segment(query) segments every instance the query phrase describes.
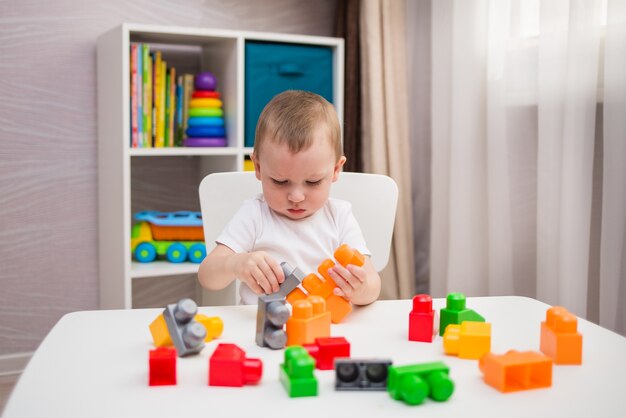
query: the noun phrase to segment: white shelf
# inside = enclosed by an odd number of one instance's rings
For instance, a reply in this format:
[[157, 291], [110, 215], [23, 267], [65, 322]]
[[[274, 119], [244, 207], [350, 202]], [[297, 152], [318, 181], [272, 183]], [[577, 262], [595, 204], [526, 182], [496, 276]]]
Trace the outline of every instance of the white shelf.
[[132, 261], [131, 266], [130, 278], [135, 278], [156, 277], [171, 276], [189, 274], [197, 274], [199, 266], [198, 264], [188, 262], [182, 263], [172, 263], [165, 261], [157, 261], [149, 263], [141, 263]]
[[[167, 262], [139, 263], [132, 261], [130, 239], [132, 224], [132, 212], [138, 210], [159, 210], [160, 196], [167, 196], [170, 203], [190, 205], [197, 200], [198, 208], [182, 207], [174, 210], [199, 210], [197, 187], [203, 177], [213, 172], [243, 170], [245, 158], [254, 150], [244, 146], [245, 45], [248, 40], [328, 46], [333, 50], [333, 71], [334, 101], [341, 123], [343, 112], [343, 40], [338, 38], [209, 29], [124, 23], [101, 35], [98, 39], [97, 53], [98, 121], [99, 268], [100, 288], [100, 308], [105, 309], [127, 309], [133, 307], [132, 279], [197, 274], [198, 264], [188, 263], [176, 264]], [[155, 49], [162, 49], [164, 59], [179, 59], [178, 63], [202, 71], [211, 71], [219, 81], [218, 88], [222, 94], [226, 130], [228, 134], [228, 147], [204, 148], [171, 147], [167, 148], [130, 148], [130, 45], [135, 42], [155, 45]], [[234, 285], [227, 292], [214, 292], [215, 298], [203, 294], [203, 303], [230, 304], [235, 300]], [[159, 182], [164, 169], [169, 180], [183, 176], [184, 184]], [[194, 157], [167, 160], [149, 157]]]

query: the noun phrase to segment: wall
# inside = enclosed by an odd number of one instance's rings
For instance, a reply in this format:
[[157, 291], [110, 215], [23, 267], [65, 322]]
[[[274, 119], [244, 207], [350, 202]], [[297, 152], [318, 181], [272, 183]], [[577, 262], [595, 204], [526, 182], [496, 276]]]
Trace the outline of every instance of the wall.
[[0, 2], [0, 317], [0, 355], [34, 350], [53, 325], [68, 311], [98, 309], [96, 151], [96, 39], [102, 33], [123, 22], [128, 22], [333, 36], [335, 0], [309, 2], [299, 0], [237, 1], [201, 0], [140, 0], [80, 1], [6, 0]]

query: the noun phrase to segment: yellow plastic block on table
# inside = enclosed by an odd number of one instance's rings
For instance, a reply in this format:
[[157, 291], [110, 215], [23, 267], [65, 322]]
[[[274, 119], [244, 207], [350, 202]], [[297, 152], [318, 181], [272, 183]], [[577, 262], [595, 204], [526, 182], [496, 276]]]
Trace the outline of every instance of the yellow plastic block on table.
[[582, 364], [582, 335], [577, 332], [577, 317], [564, 308], [556, 306], [548, 309], [546, 315], [546, 321], [541, 323], [540, 345], [540, 349], [543, 353], [552, 358], [555, 364], [564, 365], [578, 365]]
[[331, 321], [330, 316], [330, 312], [326, 311], [326, 301], [322, 297], [315, 295], [310, 295], [305, 299], [295, 301], [292, 306], [292, 317], [286, 322], [287, 346], [297, 345], [312, 344], [316, 338], [330, 337], [330, 327]]
[[459, 358], [466, 359], [479, 359], [484, 355], [491, 351], [491, 323], [464, 321], [461, 325], [451, 324], [446, 328], [443, 338], [444, 352], [451, 355], [458, 355]]
[[[152, 336], [155, 347], [164, 347], [173, 345], [163, 314], [161, 314], [150, 324], [149, 328]], [[222, 335], [223, 329], [223, 322], [221, 318], [217, 317], [211, 317], [201, 314], [196, 314], [194, 319], [202, 324], [206, 328], [207, 332], [205, 339], [205, 342], [209, 342]]]

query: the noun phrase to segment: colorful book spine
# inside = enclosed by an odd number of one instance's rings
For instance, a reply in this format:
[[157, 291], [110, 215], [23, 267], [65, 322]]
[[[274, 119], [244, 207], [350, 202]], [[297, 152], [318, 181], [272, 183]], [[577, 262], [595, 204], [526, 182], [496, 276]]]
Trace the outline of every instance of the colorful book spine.
[[164, 111], [165, 115], [164, 120], [164, 146], [169, 147], [171, 134], [169, 122], [171, 105], [170, 106], [171, 98], [171, 86], [171, 71], [166, 69], [166, 82], [164, 87], [165, 89], [165, 107]]
[[143, 147], [143, 45], [138, 43], [137, 48], [137, 68], [136, 75], [137, 97], [137, 147]]
[[194, 74], [184, 74], [183, 86], [184, 98], [183, 105], [183, 132], [188, 128], [188, 122], [189, 114], [188, 116], [189, 109], [189, 105], [194, 88]]
[[168, 146], [172, 147], [175, 146], [175, 136], [174, 123], [176, 107], [176, 70], [173, 66], [170, 70], [170, 76], [169, 93], [170, 97], [169, 110], [168, 126], [169, 124], [169, 139]]
[[152, 112], [152, 86], [151, 82], [152, 68], [152, 62], [148, 44], [144, 44], [142, 54], [143, 52], [143, 97], [144, 101], [143, 106], [143, 147], [151, 147], [151, 132], [152, 124], [151, 120]]
[[164, 133], [165, 123], [165, 89], [167, 78], [167, 65], [165, 61], [161, 60], [159, 71], [158, 101], [157, 118], [157, 128], [156, 147], [164, 147], [165, 143]]
[[175, 146], [182, 146], [183, 144], [184, 127], [183, 122], [183, 99], [184, 101], [183, 92], [183, 76], [177, 76], [176, 93], [176, 118], [175, 123], [176, 129]]
[[131, 72], [130, 76], [131, 112], [131, 145], [133, 148], [137, 147], [138, 136], [137, 135], [137, 84], [136, 86], [137, 78], [137, 44], [131, 44], [130, 61], [130, 66]]

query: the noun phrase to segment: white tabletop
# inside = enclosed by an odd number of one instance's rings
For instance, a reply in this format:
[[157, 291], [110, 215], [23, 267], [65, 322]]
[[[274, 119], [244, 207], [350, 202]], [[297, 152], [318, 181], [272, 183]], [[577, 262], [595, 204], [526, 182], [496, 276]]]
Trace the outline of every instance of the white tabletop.
[[[278, 370], [284, 352], [255, 346], [256, 306], [201, 307], [199, 312], [212, 316], [220, 316], [224, 322], [224, 333], [219, 339], [209, 343], [199, 355], [177, 360], [178, 384], [174, 386], [148, 387], [148, 351], [153, 348], [148, 326], [162, 309], [74, 312], [63, 317], [40, 345], [17, 384], [4, 412], [4, 417], [177, 417], [272, 416], [307, 417], [340, 416], [358, 418], [391, 414], [395, 417], [412, 415], [446, 417], [496, 416], [521, 417], [543, 416], [590, 417], [624, 416], [626, 409], [625, 379], [626, 375], [626, 338], [583, 320], [579, 320], [579, 330], [583, 335], [583, 366], [554, 366], [552, 388], [502, 394], [484, 383], [476, 361], [459, 359], [443, 353], [441, 336], [432, 343], [409, 342], [407, 336], [411, 300], [380, 301], [351, 313], [342, 324], [332, 326], [331, 335], [346, 337], [351, 344], [352, 358], [391, 358], [396, 366], [442, 360], [450, 367], [450, 374], [455, 384], [455, 392], [447, 402], [438, 403], [428, 399], [420, 406], [410, 406], [391, 399], [387, 392], [335, 392], [334, 387], [334, 371], [314, 371], [319, 381], [319, 397], [289, 399], [280, 383]], [[467, 298], [467, 307], [474, 309], [492, 323], [492, 352], [500, 354], [510, 349], [538, 351], [540, 324], [549, 306], [532, 299], [520, 297]], [[244, 349], [248, 356], [262, 359], [264, 368], [262, 380], [258, 385], [239, 388], [208, 387], [208, 360], [218, 342], [232, 342]], [[433, 306], [439, 310], [446, 301], [437, 298]]]

